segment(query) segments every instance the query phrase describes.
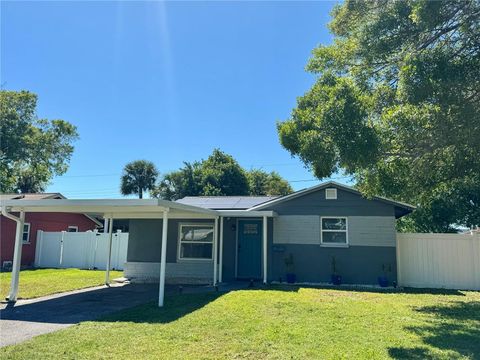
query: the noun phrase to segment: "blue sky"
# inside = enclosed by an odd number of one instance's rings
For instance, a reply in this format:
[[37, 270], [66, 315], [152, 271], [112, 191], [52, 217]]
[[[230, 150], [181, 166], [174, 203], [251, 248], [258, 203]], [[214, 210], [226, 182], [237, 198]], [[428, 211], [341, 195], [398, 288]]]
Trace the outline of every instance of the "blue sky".
[[64, 176], [55, 178], [47, 190], [61, 192], [69, 198], [119, 198], [119, 176], [125, 163], [139, 158], [154, 161], [162, 174], [176, 169], [184, 162], [205, 159], [216, 146], [234, 156], [243, 167], [277, 171], [297, 189], [314, 185], [313, 175], [279, 145], [275, 123], [287, 119], [298, 97], [313, 84], [314, 77], [303, 70], [313, 47], [332, 41], [327, 26], [333, 2], [96, 2], [89, 1], [25, 2], [3, 1], [1, 7], [1, 81], [4, 88], [14, 90], [27, 89], [39, 95], [38, 116], [49, 118], [62, 118], [76, 125], [80, 134], [68, 172]]

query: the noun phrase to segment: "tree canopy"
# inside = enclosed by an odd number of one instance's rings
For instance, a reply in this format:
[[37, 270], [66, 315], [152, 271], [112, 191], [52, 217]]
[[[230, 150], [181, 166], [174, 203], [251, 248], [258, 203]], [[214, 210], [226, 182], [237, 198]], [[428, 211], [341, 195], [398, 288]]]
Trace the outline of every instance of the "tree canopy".
[[174, 200], [182, 198], [186, 196], [228, 196], [251, 195], [281, 195], [289, 193], [293, 191], [287, 181], [281, 178], [276, 172], [268, 173], [258, 170], [247, 171], [241, 167], [233, 157], [216, 148], [211, 155], [205, 160], [198, 161], [191, 163], [185, 162], [183, 167], [178, 170], [164, 175], [158, 186], [152, 193], [154, 196], [169, 200]]
[[38, 118], [36, 111], [37, 101], [37, 95], [27, 91], [14, 91], [0, 90], [0, 192], [39, 192], [44, 191], [52, 177], [64, 174], [67, 170], [70, 159], [74, 149], [73, 142], [79, 137], [75, 126], [66, 121], [58, 119], [51, 120]]
[[155, 166], [152, 162], [144, 160], [136, 160], [125, 165], [121, 178], [121, 193], [124, 195], [129, 195], [136, 194], [142, 200], [144, 192], [153, 190], [158, 176], [158, 172]]
[[467, 226], [480, 224], [480, 53], [480, 3], [476, 0], [454, 1], [359, 1], [347, 0], [334, 8], [330, 28], [335, 38], [332, 45], [316, 47], [306, 69], [317, 76], [316, 84], [300, 98], [289, 119], [277, 125], [281, 143], [293, 155], [297, 156], [321, 179], [339, 171], [354, 177], [360, 190], [367, 195], [383, 195], [418, 205], [418, 209], [408, 218], [403, 221], [403, 228], [412, 231], [451, 231], [453, 224]]
[[259, 169], [254, 169], [247, 172], [247, 177], [249, 188], [249, 195], [287, 195], [293, 192], [293, 190], [289, 183], [278, 174], [277, 172], [273, 171], [269, 173]]

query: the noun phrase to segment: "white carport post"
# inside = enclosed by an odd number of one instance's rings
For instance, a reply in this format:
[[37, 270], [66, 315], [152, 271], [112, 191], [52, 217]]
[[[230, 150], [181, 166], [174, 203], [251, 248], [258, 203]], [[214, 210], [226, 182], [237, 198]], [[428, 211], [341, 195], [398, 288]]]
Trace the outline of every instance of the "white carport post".
[[16, 221], [16, 231], [14, 253], [12, 268], [11, 284], [10, 291], [8, 298], [9, 302], [16, 302], [18, 293], [19, 277], [20, 270], [21, 266], [21, 262], [23, 239], [23, 231], [25, 219], [25, 214], [24, 210], [20, 211], [20, 217], [18, 218], [8, 213], [2, 209], [2, 214], [8, 218], [12, 220]]
[[215, 219], [214, 226], [213, 243], [214, 241], [213, 248], [213, 255], [214, 259], [213, 264], [214, 264], [213, 279], [213, 285], [214, 287], [217, 283], [218, 263], [218, 226], [219, 218], [218, 215]]
[[268, 222], [267, 224], [268, 217], [264, 215], [263, 218], [263, 283], [266, 284], [267, 282], [267, 239], [268, 241], [267, 234], [268, 236], [267, 232], [268, 226], [267, 228]]
[[20, 267], [22, 264], [22, 256], [23, 234], [23, 226], [25, 223], [25, 214], [24, 210], [20, 211], [20, 218], [6, 213], [2, 208], [2, 213], [4, 216], [9, 218], [17, 223], [17, 228], [15, 234], [15, 246], [13, 254], [12, 275], [12, 279], [10, 283], [10, 292], [8, 295], [8, 301], [13, 302], [17, 301], [18, 289], [18, 284], [20, 277]]
[[220, 229], [219, 248], [219, 253], [220, 251], [219, 260], [219, 282], [222, 283], [223, 281], [223, 242], [224, 222], [224, 218], [222, 217], [219, 218], [220, 224]]
[[110, 283], [110, 277], [111, 259], [112, 247], [113, 227], [113, 217], [110, 217], [108, 223], [109, 227], [108, 231], [109, 233], [108, 252], [107, 262], [106, 271], [106, 275], [105, 284], [108, 286]]
[[158, 306], [163, 308], [164, 304], [165, 282], [166, 258], [167, 241], [168, 227], [168, 214], [169, 208], [163, 211], [162, 234], [161, 248], [160, 269], [159, 292], [159, 297]]

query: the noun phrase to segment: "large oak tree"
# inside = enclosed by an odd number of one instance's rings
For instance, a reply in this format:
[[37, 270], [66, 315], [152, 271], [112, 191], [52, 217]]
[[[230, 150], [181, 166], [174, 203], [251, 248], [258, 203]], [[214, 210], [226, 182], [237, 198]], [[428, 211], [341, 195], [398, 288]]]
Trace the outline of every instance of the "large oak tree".
[[58, 119], [50, 120], [38, 117], [36, 112], [37, 96], [29, 91], [13, 91], [1, 90], [0, 95], [0, 192], [39, 192], [44, 191], [52, 177], [64, 174], [68, 170], [69, 161], [74, 150], [73, 143], [78, 137], [77, 131], [75, 126], [66, 121]]
[[418, 210], [402, 223], [403, 230], [420, 231], [452, 231], [456, 225], [480, 225], [480, 2], [476, 0], [454, 1], [357, 1], [347, 0], [334, 8], [330, 28], [334, 36], [333, 44], [316, 48], [306, 68], [318, 77], [312, 88], [300, 98], [289, 120], [277, 124], [281, 144], [294, 155], [298, 157], [321, 179], [340, 171], [353, 176], [360, 190], [368, 196], [379, 194], [418, 205]]

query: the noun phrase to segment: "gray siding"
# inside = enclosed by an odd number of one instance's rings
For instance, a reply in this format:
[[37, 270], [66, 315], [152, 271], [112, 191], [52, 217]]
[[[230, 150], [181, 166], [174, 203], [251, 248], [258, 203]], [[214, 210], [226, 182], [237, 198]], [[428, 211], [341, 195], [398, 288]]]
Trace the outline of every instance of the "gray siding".
[[348, 230], [349, 242], [351, 246], [385, 246], [396, 247], [396, 241], [395, 218], [392, 216], [353, 216], [348, 218]]
[[[348, 230], [348, 241], [351, 246], [396, 246], [395, 220], [393, 216], [347, 216]], [[283, 215], [274, 219], [274, 229], [273, 244], [313, 244], [320, 245], [321, 241], [320, 228], [321, 216], [315, 215]]]
[[[136, 219], [130, 220], [129, 229], [129, 238], [127, 258], [127, 262], [160, 262], [162, 227], [162, 219]], [[213, 220], [205, 219], [172, 219], [168, 221], [167, 248], [167, 263], [173, 263], [177, 261], [178, 235], [179, 224], [183, 222], [194, 223], [208, 223], [213, 224]]]
[[[155, 266], [160, 263], [162, 220], [158, 219], [132, 219], [129, 224], [130, 229], [127, 258], [127, 266], [129, 274], [140, 274], [140, 276], [150, 278], [152, 273], [155, 275], [156, 270], [150, 266], [146, 265], [140, 265], [137, 263], [149, 263]], [[195, 223], [196, 222], [209, 223], [213, 224], [213, 220], [199, 219], [169, 219], [167, 250], [167, 277], [186, 277], [203, 278], [209, 273], [209, 278], [213, 278], [213, 261], [200, 261], [177, 260], [178, 242], [178, 229], [181, 222]], [[236, 267], [236, 230], [237, 218], [224, 218], [223, 266], [223, 280], [228, 282], [235, 280]], [[268, 241], [272, 245], [273, 237], [273, 221], [269, 218], [268, 225]]]
[[394, 206], [378, 201], [367, 199], [357, 194], [339, 189], [337, 189], [337, 199], [333, 200], [326, 200], [324, 188], [321, 190], [301, 196], [297, 198], [274, 205], [263, 210], [274, 210], [280, 215], [310, 215], [333, 216], [394, 216]]
[[284, 259], [291, 253], [294, 259], [294, 271], [297, 277], [297, 282], [326, 283], [330, 282], [330, 277], [332, 273], [332, 257], [334, 256], [336, 260], [336, 266], [338, 274], [342, 276], [343, 282], [347, 284], [376, 284], [379, 276], [383, 275], [382, 266], [384, 264], [391, 268], [391, 272], [387, 273], [387, 277], [392, 281], [396, 280], [396, 249], [393, 247], [377, 247], [353, 246], [346, 248], [329, 248], [312, 245], [284, 244], [286, 245], [276, 245], [277, 249], [271, 252], [271, 267], [269, 281], [285, 281], [286, 275], [286, 270]]
[[[276, 211], [280, 216], [274, 220], [273, 240], [269, 244], [269, 281], [285, 280], [286, 271], [284, 260], [291, 252], [294, 258], [297, 281], [317, 283], [330, 282], [332, 257], [336, 258], [338, 273], [342, 276], [345, 283], [360, 284], [376, 284], [378, 276], [382, 275], [382, 265], [386, 265], [392, 270], [388, 275], [390, 281], [396, 280], [395, 217], [394, 206], [378, 201], [366, 199], [359, 195], [337, 188], [337, 199], [325, 200], [325, 189], [319, 190], [282, 203], [270, 206], [267, 210]], [[320, 220], [321, 216], [343, 216], [348, 218], [348, 229], [349, 247], [344, 248], [326, 247], [320, 246]]]
[[316, 215], [291, 215], [287, 216], [279, 216], [273, 220], [274, 227], [273, 232], [273, 243], [284, 244], [320, 244], [320, 217]]

